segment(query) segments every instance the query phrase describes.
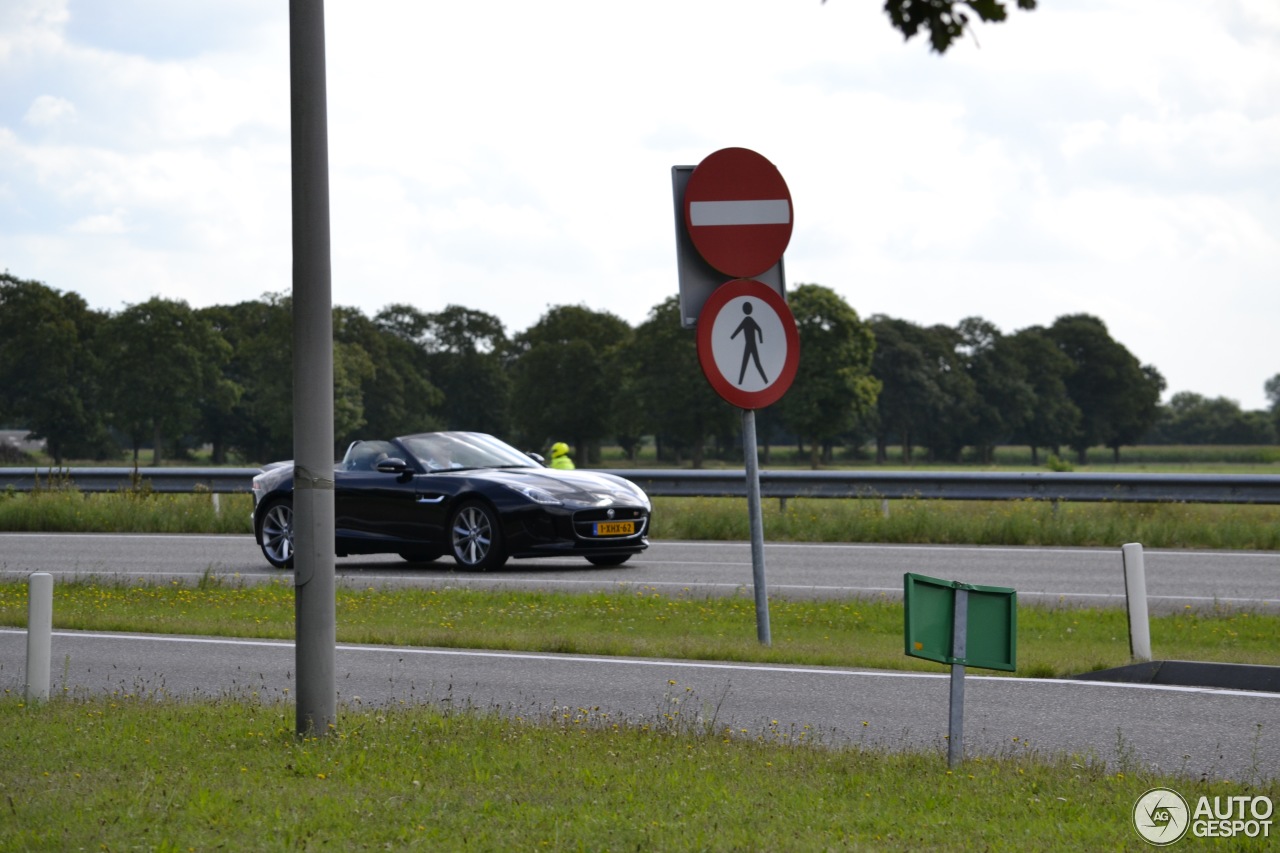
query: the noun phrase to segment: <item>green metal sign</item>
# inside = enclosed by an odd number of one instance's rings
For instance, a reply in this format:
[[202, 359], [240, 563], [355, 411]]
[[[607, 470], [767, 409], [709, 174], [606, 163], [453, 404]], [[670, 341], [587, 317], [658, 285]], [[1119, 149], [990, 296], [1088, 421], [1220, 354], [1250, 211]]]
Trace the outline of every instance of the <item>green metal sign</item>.
[[[1016, 669], [1017, 602], [1015, 589], [974, 585], [906, 573], [904, 579], [905, 629], [905, 651], [907, 655], [949, 664], [1012, 671]], [[961, 653], [955, 654], [955, 619], [957, 590], [965, 590], [967, 601], [964, 638], [959, 644]]]

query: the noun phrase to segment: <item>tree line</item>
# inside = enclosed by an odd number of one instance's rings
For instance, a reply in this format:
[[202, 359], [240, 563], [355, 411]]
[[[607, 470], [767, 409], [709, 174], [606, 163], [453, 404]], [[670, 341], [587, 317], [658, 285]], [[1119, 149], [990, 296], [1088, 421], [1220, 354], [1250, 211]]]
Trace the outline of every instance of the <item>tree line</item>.
[[[1083, 463], [1091, 447], [1119, 448], [1141, 442], [1274, 444], [1280, 417], [1280, 373], [1267, 383], [1270, 412], [1244, 412], [1231, 400], [1180, 392], [1162, 407], [1163, 377], [1111, 337], [1103, 321], [1087, 314], [1070, 315], [1007, 335], [981, 317], [928, 327], [878, 314], [864, 320], [831, 288], [802, 283], [787, 294], [800, 336], [801, 365], [791, 388], [779, 402], [757, 414], [757, 431], [767, 462], [771, 445], [798, 445], [814, 467], [832, 460], [837, 449], [871, 448], [881, 462], [892, 445], [939, 462], [969, 455], [988, 461], [998, 445], [1024, 445], [1039, 453], [1072, 450]], [[543, 450], [554, 440], [568, 441], [586, 464], [597, 463], [602, 444], [619, 444], [630, 457], [650, 438], [661, 460], [700, 467], [705, 457], [740, 458], [740, 412], [717, 396], [700, 372], [694, 335], [681, 327], [678, 300], [674, 295], [653, 307], [641, 325], [580, 305], [551, 306], [534, 325], [512, 335], [493, 314], [453, 304], [435, 313], [396, 303], [370, 317], [356, 308], [334, 307], [335, 454], [354, 438], [446, 429], [492, 432], [527, 450]], [[150, 448], [153, 465], [209, 445], [215, 462], [267, 462], [292, 456], [292, 305], [288, 294], [269, 294], [256, 301], [194, 309], [182, 301], [154, 298], [110, 313], [90, 308], [80, 296], [6, 274], [0, 275], [0, 422], [43, 439], [56, 465], [67, 459], [108, 459]]]

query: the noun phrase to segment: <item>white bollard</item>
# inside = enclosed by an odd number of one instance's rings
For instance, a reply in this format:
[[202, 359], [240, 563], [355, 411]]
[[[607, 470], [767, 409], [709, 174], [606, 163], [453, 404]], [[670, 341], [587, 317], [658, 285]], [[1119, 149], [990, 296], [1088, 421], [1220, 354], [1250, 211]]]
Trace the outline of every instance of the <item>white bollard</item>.
[[49, 696], [51, 669], [51, 646], [53, 577], [50, 573], [38, 572], [30, 575], [29, 580], [27, 657], [26, 662], [26, 701], [31, 702], [47, 700]]
[[1143, 549], [1140, 543], [1130, 543], [1122, 546], [1122, 557], [1124, 572], [1129, 624], [1131, 656], [1135, 661], [1148, 661], [1152, 659]]

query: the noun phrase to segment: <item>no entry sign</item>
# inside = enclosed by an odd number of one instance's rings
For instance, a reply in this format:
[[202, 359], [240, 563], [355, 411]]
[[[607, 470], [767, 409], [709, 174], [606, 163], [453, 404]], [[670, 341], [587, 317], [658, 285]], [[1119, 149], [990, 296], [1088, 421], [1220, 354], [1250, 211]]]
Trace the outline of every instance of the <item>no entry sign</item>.
[[790, 309], [776, 291], [758, 281], [741, 279], [726, 283], [716, 290], [703, 306], [696, 331], [698, 359], [709, 382], [722, 398], [740, 408], [750, 410], [766, 407], [781, 398], [793, 381], [799, 364], [798, 332]]
[[684, 199], [684, 219], [690, 238], [697, 250], [712, 267], [733, 278], [753, 278], [773, 267], [781, 258], [789, 242], [793, 225], [791, 197], [785, 181], [776, 167], [760, 154], [745, 148], [725, 148], [711, 154], [696, 167], [689, 178]]

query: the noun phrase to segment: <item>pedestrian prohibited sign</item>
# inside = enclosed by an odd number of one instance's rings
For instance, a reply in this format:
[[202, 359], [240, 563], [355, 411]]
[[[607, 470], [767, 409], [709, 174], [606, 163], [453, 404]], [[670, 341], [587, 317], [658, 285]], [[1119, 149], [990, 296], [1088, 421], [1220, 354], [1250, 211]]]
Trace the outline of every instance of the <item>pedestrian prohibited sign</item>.
[[697, 351], [703, 371], [713, 388], [723, 399], [743, 409], [763, 408], [777, 401], [789, 388], [797, 371], [799, 359], [798, 333], [790, 309], [775, 290], [758, 281], [742, 279], [728, 282], [716, 290], [703, 306], [697, 328]]

